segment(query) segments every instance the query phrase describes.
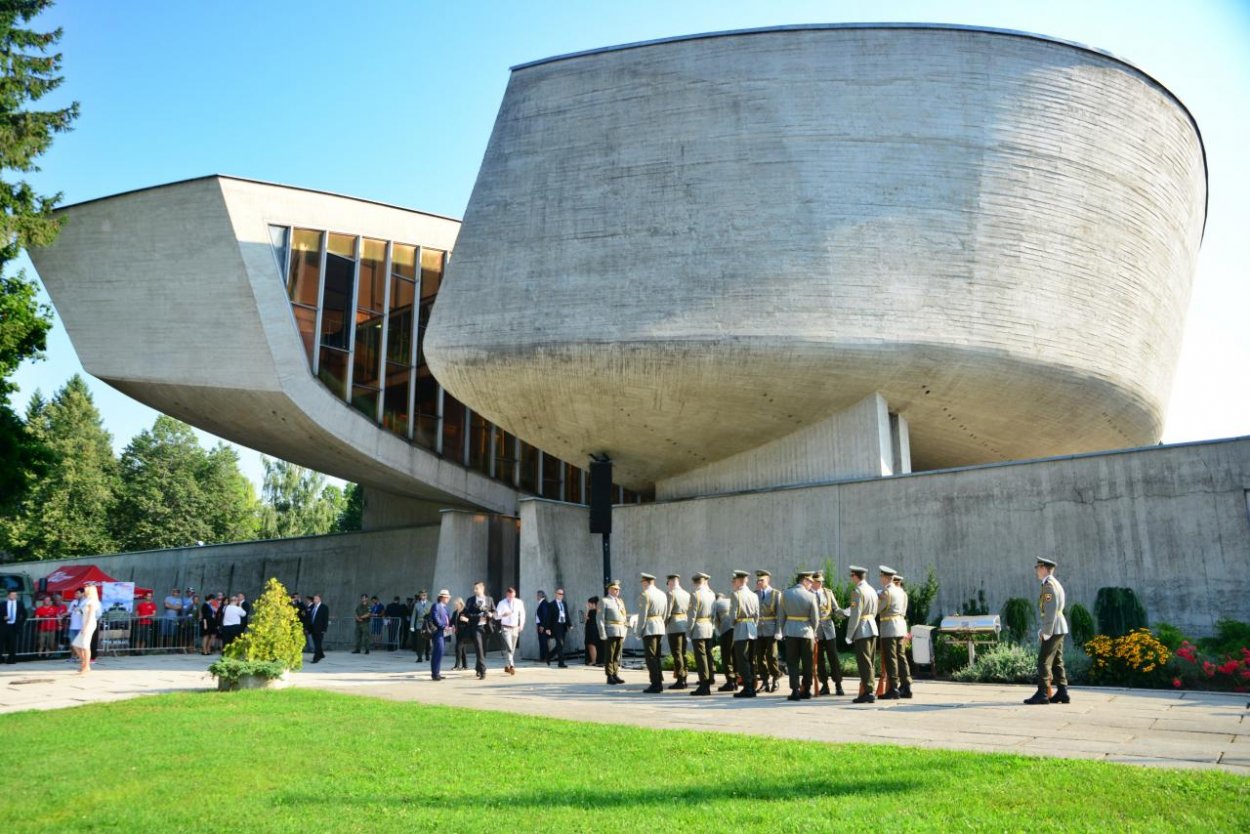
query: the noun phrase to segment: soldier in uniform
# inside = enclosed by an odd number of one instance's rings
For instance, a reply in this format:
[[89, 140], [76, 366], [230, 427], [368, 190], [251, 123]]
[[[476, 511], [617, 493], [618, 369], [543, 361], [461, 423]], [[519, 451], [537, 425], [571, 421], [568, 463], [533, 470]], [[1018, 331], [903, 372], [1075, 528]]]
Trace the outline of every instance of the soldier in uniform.
[[713, 616], [717, 631], [722, 667], [727, 682], [717, 689], [722, 692], [729, 691], [736, 691], [737, 685], [737, 677], [733, 654], [733, 622], [730, 601], [726, 595], [717, 592], [713, 609]]
[[[1035, 573], [1041, 584], [1039, 600], [1040, 623], [1039, 634], [1040, 641], [1038, 665], [1038, 691], [1024, 704], [1070, 703], [1063, 653], [1064, 636], [1070, 631], [1064, 613], [1066, 599], [1064, 588], [1054, 576], [1057, 565], [1054, 561], [1044, 558], [1037, 558]], [[1052, 668], [1056, 691], [1051, 696]]]
[[[912, 679], [905, 649], [899, 653], [898, 662], [901, 685], [900, 694], [902, 698], [909, 699], [913, 697], [911, 689]], [[901, 614], [906, 622], [908, 612], [909, 598], [904, 585], [904, 577], [899, 574], [894, 574], [893, 583], [902, 594]]]
[[759, 602], [760, 613], [755, 644], [754, 666], [756, 675], [761, 681], [761, 688], [766, 692], [775, 692], [780, 675], [776, 649], [777, 626], [776, 621], [777, 606], [780, 598], [780, 591], [770, 586], [771, 574], [766, 570], [757, 570], [756, 592]]
[[691, 692], [691, 696], [710, 696], [714, 675], [712, 660], [712, 648], [716, 634], [715, 625], [713, 621], [713, 611], [715, 596], [705, 583], [710, 577], [705, 573], [699, 572], [692, 576], [694, 589], [690, 596], [687, 618], [689, 625], [689, 638], [693, 645], [695, 663], [699, 684], [695, 691]]
[[760, 616], [758, 597], [745, 586], [750, 573], [736, 569], [733, 574], [733, 591], [730, 598], [731, 617], [733, 624], [735, 666], [743, 681], [743, 688], [734, 694], [734, 698], [749, 698], [756, 697], [753, 645], [757, 636], [757, 626]]
[[878, 595], [878, 619], [882, 658], [882, 675], [886, 678], [887, 687], [881, 698], [895, 701], [901, 697], [911, 698], [910, 677], [902, 677], [902, 670], [907, 669], [904, 644], [908, 631], [906, 620], [906, 597], [901, 588], [895, 585], [894, 578], [898, 573], [893, 569], [883, 565], [879, 567], [881, 590]]
[[673, 661], [675, 683], [669, 688], [675, 690], [686, 689], [688, 672], [686, 665], [686, 652], [689, 623], [687, 615], [691, 595], [680, 586], [680, 577], [674, 573], [667, 576], [668, 584], [667, 607], [665, 617], [665, 631]]
[[620, 581], [614, 579], [606, 585], [604, 597], [601, 601], [598, 622], [599, 635], [604, 647], [604, 666], [608, 685], [621, 684], [625, 683], [619, 676], [620, 660], [623, 642], [628, 630], [628, 617], [624, 601], [620, 597]]
[[849, 567], [852, 579], [857, 583], [849, 606], [845, 612], [848, 618], [846, 641], [853, 645], [860, 676], [860, 694], [852, 703], [872, 703], [876, 701], [875, 691], [874, 658], [878, 634], [876, 619], [878, 598], [876, 592], [865, 579], [867, 569], [853, 565]]
[[352, 652], [370, 654], [370, 623], [372, 616], [368, 594], [362, 594], [354, 612], [355, 628], [355, 647]]
[[645, 660], [651, 684], [644, 692], [650, 694], [663, 692], [661, 661], [663, 636], [665, 632], [665, 613], [668, 603], [667, 596], [654, 586], [655, 577], [648, 573], [640, 573], [641, 589], [638, 602], [638, 618], [636, 631], [644, 645]]
[[795, 585], [782, 593], [776, 616], [778, 633], [784, 637], [786, 661], [791, 692], [787, 700], [795, 701], [811, 697], [813, 644], [820, 619], [817, 599], [810, 589], [812, 585], [812, 571], [800, 571], [796, 576]]
[[841, 614], [841, 609], [831, 589], [823, 587], [823, 572], [817, 571], [813, 576], [813, 593], [817, 598], [820, 620], [816, 635], [817, 677], [820, 683], [819, 695], [830, 695], [829, 680], [831, 676], [835, 684], [835, 694], [840, 696], [844, 695], [840, 658], [837, 649], [836, 628], [833, 617], [835, 611]]

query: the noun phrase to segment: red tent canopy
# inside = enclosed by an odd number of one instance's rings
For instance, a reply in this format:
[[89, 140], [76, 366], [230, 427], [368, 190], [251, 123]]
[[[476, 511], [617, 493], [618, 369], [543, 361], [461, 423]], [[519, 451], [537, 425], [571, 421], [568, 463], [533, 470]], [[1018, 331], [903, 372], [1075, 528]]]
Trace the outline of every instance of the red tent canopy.
[[[88, 583], [112, 582], [117, 581], [94, 565], [78, 565], [59, 568], [45, 578], [48, 593], [60, 593], [65, 598], [72, 598], [76, 590]], [[136, 597], [149, 593], [151, 589], [136, 587], [135, 592]]]

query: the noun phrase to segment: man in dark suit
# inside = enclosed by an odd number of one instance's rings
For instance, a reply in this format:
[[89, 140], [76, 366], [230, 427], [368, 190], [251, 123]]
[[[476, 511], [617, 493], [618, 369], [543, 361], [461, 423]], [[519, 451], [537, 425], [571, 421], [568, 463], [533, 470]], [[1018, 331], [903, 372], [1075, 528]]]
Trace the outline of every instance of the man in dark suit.
[[536, 595], [537, 601], [535, 612], [535, 624], [537, 631], [541, 662], [549, 662], [548, 640], [545, 631], [545, 619], [547, 610], [550, 605], [543, 590], [538, 590]]
[[19, 598], [16, 590], [10, 590], [5, 600], [0, 605], [0, 645], [5, 659], [4, 663], [12, 664], [16, 663], [16, 654], [20, 636], [24, 627], [27, 616], [26, 608]]
[[473, 595], [468, 598], [460, 616], [462, 622], [467, 623], [473, 636], [476, 659], [475, 668], [478, 679], [484, 679], [486, 672], [485, 660], [486, 646], [492, 627], [495, 607], [494, 600], [485, 593], [484, 583], [479, 581], [473, 585]]
[[312, 639], [314, 650], [313, 663], [319, 662], [325, 656], [322, 645], [324, 636], [328, 626], [329, 615], [328, 607], [323, 603], [320, 594], [314, 594], [308, 612], [309, 631]]
[[546, 661], [548, 667], [554, 659], [560, 668], [567, 668], [564, 658], [564, 644], [566, 635], [571, 625], [571, 613], [565, 601], [565, 596], [563, 588], [557, 588], [553, 600], [547, 603], [544, 611], [541, 637], [543, 644], [549, 638], [555, 641], [547, 656]]

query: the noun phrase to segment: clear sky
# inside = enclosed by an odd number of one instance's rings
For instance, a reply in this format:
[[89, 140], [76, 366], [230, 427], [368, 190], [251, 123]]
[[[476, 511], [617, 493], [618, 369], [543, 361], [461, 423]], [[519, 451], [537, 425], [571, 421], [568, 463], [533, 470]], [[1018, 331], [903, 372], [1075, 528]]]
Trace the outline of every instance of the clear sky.
[[[750, 0], [593, 2], [430, 2], [407, 0], [62, 0], [35, 23], [63, 29], [64, 85], [47, 104], [79, 100], [82, 113], [73, 132], [59, 137], [31, 181], [43, 193], [63, 192], [65, 204], [210, 173], [223, 173], [338, 192], [459, 217], [464, 212], [512, 65], [548, 56], [614, 44], [690, 33], [784, 24], [866, 21], [914, 21], [968, 24], [1030, 31], [1091, 45], [1133, 62], [1171, 89], [1193, 112], [1205, 140], [1210, 176], [1209, 217], [1164, 439], [1173, 442], [1250, 434], [1250, 249], [1250, 0], [1048, 0], [1044, 2], [791, 2]], [[21, 410], [36, 387], [48, 394], [81, 368], [64, 329], [57, 323], [45, 361], [20, 368], [15, 406]], [[95, 380], [88, 379], [118, 449], [155, 419], [155, 413]], [[243, 450], [244, 469], [259, 483], [259, 456]]]

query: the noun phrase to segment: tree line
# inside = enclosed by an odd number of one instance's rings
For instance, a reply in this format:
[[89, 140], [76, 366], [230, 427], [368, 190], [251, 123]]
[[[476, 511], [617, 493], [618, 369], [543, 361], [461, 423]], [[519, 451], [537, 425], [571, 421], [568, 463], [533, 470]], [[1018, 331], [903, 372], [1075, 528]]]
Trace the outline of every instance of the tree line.
[[21, 561], [269, 538], [279, 538], [360, 529], [361, 493], [353, 483], [345, 490], [327, 483], [324, 475], [284, 461], [264, 457], [265, 477], [260, 498], [240, 468], [236, 450], [221, 443], [205, 449], [189, 425], [160, 414], [151, 427], [134, 436], [118, 457], [85, 381], [76, 374], [48, 400], [36, 391], [28, 405], [23, 423], [41, 464], [21, 499], [0, 511], [0, 548]]

